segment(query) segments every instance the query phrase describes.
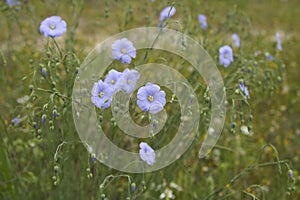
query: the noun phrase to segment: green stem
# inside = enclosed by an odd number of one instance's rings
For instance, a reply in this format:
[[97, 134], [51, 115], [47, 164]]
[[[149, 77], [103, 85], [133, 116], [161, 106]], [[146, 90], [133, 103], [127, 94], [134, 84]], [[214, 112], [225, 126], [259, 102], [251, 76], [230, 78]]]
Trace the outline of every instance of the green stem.
[[58, 44], [54, 38], [52, 37], [51, 37], [59, 53], [61, 58], [63, 58], [63, 55], [61, 50]]

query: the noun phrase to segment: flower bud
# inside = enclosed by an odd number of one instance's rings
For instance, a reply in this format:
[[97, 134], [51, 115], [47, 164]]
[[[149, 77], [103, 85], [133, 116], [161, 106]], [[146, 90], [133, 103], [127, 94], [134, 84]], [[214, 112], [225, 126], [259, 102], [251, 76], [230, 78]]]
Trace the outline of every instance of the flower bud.
[[131, 190], [134, 191], [136, 190], [136, 185], [137, 184], [133, 183], [131, 185]]
[[54, 119], [56, 119], [57, 115], [57, 110], [54, 109], [52, 113], [53, 120]]
[[293, 172], [290, 168], [290, 170], [288, 172], [290, 179], [294, 180], [292, 179], [294, 179]]
[[56, 164], [54, 167], [54, 172], [57, 173], [59, 169], [59, 168]]
[[42, 123], [44, 124], [46, 121], [47, 116], [44, 114], [42, 116]]
[[47, 75], [47, 69], [46, 68], [42, 68], [41, 71], [41, 72], [45, 78]]
[[92, 163], [94, 163], [96, 159], [96, 157], [95, 153], [92, 153], [91, 155], [91, 159]]

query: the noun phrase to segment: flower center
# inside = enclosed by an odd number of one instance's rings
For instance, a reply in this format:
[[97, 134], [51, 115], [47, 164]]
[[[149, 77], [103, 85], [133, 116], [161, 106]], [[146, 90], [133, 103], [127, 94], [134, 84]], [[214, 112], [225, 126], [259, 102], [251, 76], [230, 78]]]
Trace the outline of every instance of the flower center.
[[104, 96], [104, 92], [101, 92], [97, 95], [101, 98]]
[[115, 84], [115, 80], [111, 80], [111, 84]]
[[53, 24], [51, 24], [50, 27], [51, 30], [53, 30], [57, 27]]
[[131, 82], [131, 80], [129, 78], [127, 81], [127, 84], [130, 84]]
[[127, 52], [125, 48], [122, 48], [121, 51], [122, 54], [125, 54]]
[[154, 97], [150, 95], [149, 97], [148, 95], [148, 101], [152, 102], [154, 99]]
[[150, 153], [149, 151], [148, 151], [146, 151], [146, 155], [148, 155], [149, 157]]
[[228, 58], [229, 57], [227, 53], [225, 53], [224, 56], [224, 58]]

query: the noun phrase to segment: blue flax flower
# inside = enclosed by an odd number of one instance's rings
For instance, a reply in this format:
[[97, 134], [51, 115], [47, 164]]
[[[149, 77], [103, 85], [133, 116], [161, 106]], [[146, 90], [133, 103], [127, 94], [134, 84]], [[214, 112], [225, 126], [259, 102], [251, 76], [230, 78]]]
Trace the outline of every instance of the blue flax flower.
[[122, 38], [121, 40], [116, 40], [112, 45], [112, 55], [114, 59], [119, 60], [123, 63], [126, 64], [130, 64], [132, 59], [136, 57], [136, 49], [133, 45], [133, 43], [126, 38]]
[[45, 78], [47, 75], [47, 69], [46, 68], [42, 68], [41, 71], [41, 72]]
[[95, 163], [96, 159], [96, 157], [95, 153], [92, 153], [91, 156], [91, 162], [94, 163]]
[[136, 189], [136, 185], [137, 184], [133, 183], [131, 185], [131, 190], [134, 192]]
[[22, 3], [18, 0], [6, 0], [6, 4], [7, 3], [9, 7], [11, 7], [15, 5], [19, 5]]
[[147, 164], [152, 165], [155, 163], [155, 152], [147, 143], [141, 142], [139, 146], [140, 146], [140, 153], [139, 151], [140, 156], [143, 161], [147, 162]]
[[176, 10], [174, 6], [169, 6], [167, 7], [161, 11], [160, 16], [160, 21], [162, 22], [166, 20], [168, 18], [173, 16], [176, 12]]
[[148, 111], [153, 114], [155, 114], [161, 111], [164, 107], [166, 103], [165, 92], [160, 90], [160, 88], [158, 85], [150, 83], [147, 83], [146, 85], [140, 88], [139, 89], [137, 95], [138, 101], [137, 99], [137, 104], [142, 111]]
[[198, 14], [198, 19], [200, 23], [202, 29], [206, 29], [208, 25], [207, 24], [206, 16], [202, 14], [200, 14], [199, 16]]
[[52, 37], [52, 38], [60, 36], [64, 33], [65, 33], [67, 29], [67, 25], [65, 21], [60, 18], [62, 17], [58, 16], [52, 16], [48, 18], [41, 22], [40, 27], [40, 31], [44, 36], [48, 37]]
[[20, 118], [16, 117], [14, 118], [12, 119], [14, 120], [12, 120], [14, 124], [14, 125], [18, 125], [20, 121]]
[[282, 51], [282, 48], [281, 41], [279, 33], [276, 33], [277, 47], [278, 50], [281, 51]]
[[267, 60], [273, 61], [274, 59], [274, 58], [270, 53], [266, 52], [265, 55]]
[[235, 33], [233, 35], [232, 33], [232, 38], [234, 42], [234, 44], [236, 47], [240, 47], [240, 40], [239, 36]]
[[119, 79], [122, 75], [122, 73], [117, 71], [113, 69], [111, 70], [110, 70], [104, 81], [106, 83], [110, 85], [115, 92], [117, 90], [116, 85], [117, 87], [117, 81], [118, 83]]
[[113, 88], [109, 85], [101, 80], [98, 81], [98, 82], [94, 84], [92, 91], [92, 93], [91, 100], [93, 104], [99, 108], [105, 108], [109, 107], [112, 100], [112, 96], [114, 92]]
[[290, 179], [293, 180], [294, 178], [293, 171], [290, 169], [288, 172]]
[[233, 60], [233, 52], [231, 47], [226, 45], [224, 46], [222, 46], [219, 50], [219, 60], [220, 64], [225, 65], [223, 66], [227, 67], [229, 66], [232, 61], [233, 63], [234, 58]]
[[56, 119], [58, 114], [57, 115], [57, 110], [55, 109], [53, 109], [52, 114], [53, 119]]
[[248, 89], [245, 85], [244, 82], [242, 82], [239, 84], [241, 91], [243, 91], [246, 97], [250, 99], [250, 95]]
[[42, 118], [41, 122], [44, 124], [45, 123], [47, 118], [45, 114], [41, 116], [43, 117]]
[[134, 70], [125, 69], [122, 73], [122, 74], [117, 83], [115, 87], [116, 87], [116, 90], [120, 89], [124, 91], [128, 94], [129, 94], [134, 91], [134, 90], [136, 86], [136, 82], [140, 77], [140, 75], [138, 71]]

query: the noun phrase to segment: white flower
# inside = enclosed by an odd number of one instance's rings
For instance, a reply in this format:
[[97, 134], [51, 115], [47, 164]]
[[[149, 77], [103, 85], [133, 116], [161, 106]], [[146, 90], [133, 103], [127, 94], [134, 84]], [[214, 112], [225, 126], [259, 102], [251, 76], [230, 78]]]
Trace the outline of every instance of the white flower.
[[28, 99], [29, 101], [29, 96], [27, 95], [24, 96], [19, 98], [18, 97], [17, 101], [19, 104], [23, 104], [27, 103]]
[[161, 194], [159, 198], [162, 199], [175, 199], [175, 195], [173, 195], [173, 191], [167, 188], [168, 189], [165, 189], [164, 193]]
[[93, 148], [90, 146], [88, 146], [88, 151], [91, 155], [93, 152]]
[[254, 133], [250, 131], [250, 133], [248, 127], [244, 125], [242, 127], [241, 125], [241, 130], [242, 134], [250, 136], [254, 135], [252, 134]]
[[180, 187], [180, 186], [173, 182], [171, 182], [170, 184], [170, 188], [171, 187], [179, 191], [182, 191], [182, 187]]
[[209, 135], [213, 135], [215, 132], [214, 128], [210, 127], [208, 130]]

